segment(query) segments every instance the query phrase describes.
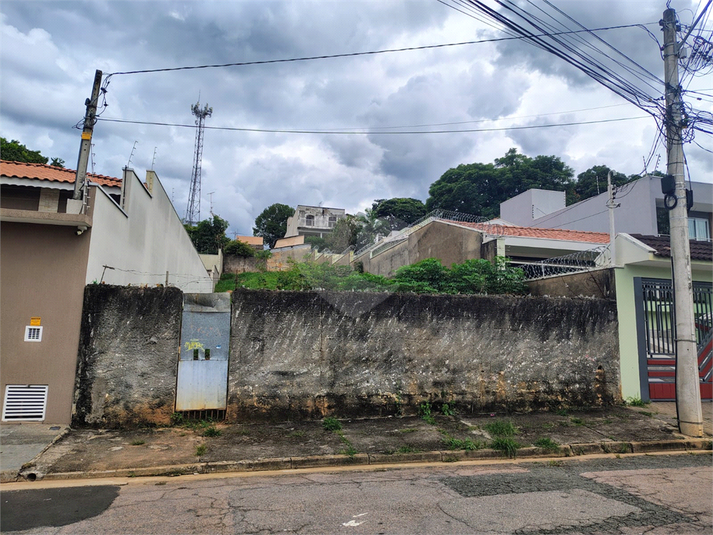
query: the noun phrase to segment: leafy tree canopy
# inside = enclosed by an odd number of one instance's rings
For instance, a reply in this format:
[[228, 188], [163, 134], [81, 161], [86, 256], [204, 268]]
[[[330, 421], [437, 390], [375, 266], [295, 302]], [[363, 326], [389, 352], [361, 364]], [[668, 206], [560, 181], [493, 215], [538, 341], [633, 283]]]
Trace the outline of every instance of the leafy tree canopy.
[[578, 175], [574, 190], [578, 197], [577, 201], [581, 201], [607, 191], [607, 178], [609, 171], [612, 171], [612, 183], [616, 186], [620, 186], [640, 177], [633, 175], [629, 177], [621, 173], [611, 170], [607, 165], [594, 166]]
[[391, 199], [378, 199], [374, 201], [371, 211], [376, 218], [387, 220], [391, 230], [399, 230], [414, 223], [427, 214], [426, 206], [421, 200], [410, 198], [393, 198]]
[[474, 163], [460, 165], [447, 171], [430, 186], [426, 207], [430, 211], [438, 208], [472, 214], [490, 218], [498, 217], [500, 203], [532, 188], [567, 191], [568, 202], [573, 202], [576, 198], [574, 190], [573, 170], [567, 166], [556, 156], [538, 156], [533, 158], [520, 154], [513, 148], [508, 151], [504, 157], [496, 159], [492, 164]]
[[199, 254], [217, 254], [219, 248], [225, 248], [231, 240], [224, 234], [230, 224], [225, 220], [216, 215], [211, 219], [207, 219], [200, 222], [195, 226], [185, 225], [184, 226], [195, 247]]
[[[49, 159], [41, 154], [40, 151], [32, 151], [18, 141], [14, 140], [8, 141], [7, 139], [0, 137], [0, 158], [7, 161], [47, 164]], [[65, 161], [61, 158], [52, 158], [50, 165], [64, 168]]]
[[255, 251], [251, 245], [242, 241], [236, 240], [232, 240], [227, 243], [224, 249], [224, 254], [229, 255], [244, 257], [251, 257], [255, 256]]
[[335, 253], [341, 253], [351, 246], [356, 246], [359, 234], [362, 228], [362, 221], [357, 216], [351, 215], [346, 215], [346, 217], [339, 219], [330, 233], [324, 239], [324, 244], [326, 248]]
[[253, 230], [253, 236], [261, 236], [270, 248], [274, 247], [276, 241], [284, 237], [287, 230], [287, 219], [294, 215], [295, 210], [289, 206], [284, 204], [276, 203], [264, 209], [262, 213], [257, 216]]

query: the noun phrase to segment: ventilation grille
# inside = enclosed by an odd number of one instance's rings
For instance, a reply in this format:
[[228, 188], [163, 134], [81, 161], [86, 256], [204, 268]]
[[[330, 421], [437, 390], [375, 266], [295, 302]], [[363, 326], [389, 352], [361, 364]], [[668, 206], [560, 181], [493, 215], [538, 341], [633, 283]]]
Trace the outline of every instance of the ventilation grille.
[[26, 326], [25, 331], [25, 336], [24, 341], [29, 342], [40, 342], [42, 339], [42, 326]]
[[19, 420], [30, 421], [44, 421], [45, 415], [48, 389], [48, 385], [7, 385], [5, 395], [2, 418], [3, 421], [15, 421]]

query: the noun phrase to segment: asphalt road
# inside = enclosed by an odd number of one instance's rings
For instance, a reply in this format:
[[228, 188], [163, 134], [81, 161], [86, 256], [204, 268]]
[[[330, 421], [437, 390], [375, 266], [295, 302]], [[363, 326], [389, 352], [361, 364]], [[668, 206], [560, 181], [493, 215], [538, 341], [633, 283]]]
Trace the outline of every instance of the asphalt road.
[[1, 531], [52, 534], [145, 533], [160, 534], [203, 533], [218, 534], [251, 533], [439, 534], [466, 533], [537, 535], [605, 533], [625, 534], [713, 533], [713, 467], [710, 453], [702, 454], [631, 456], [501, 464], [460, 464], [335, 472], [311, 471], [229, 477], [190, 476], [147, 480], [134, 479], [125, 484], [26, 490], [4, 490], [0, 494]]

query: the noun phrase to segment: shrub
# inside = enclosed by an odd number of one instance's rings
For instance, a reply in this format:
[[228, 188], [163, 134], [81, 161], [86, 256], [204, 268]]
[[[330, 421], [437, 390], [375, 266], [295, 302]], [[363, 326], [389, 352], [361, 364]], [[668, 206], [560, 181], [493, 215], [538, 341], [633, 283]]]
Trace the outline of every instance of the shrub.
[[336, 418], [332, 417], [326, 417], [323, 421], [322, 425], [325, 430], [335, 432], [333, 431], [338, 431], [342, 429], [342, 424]]
[[251, 257], [255, 256], [255, 252], [252, 246], [244, 242], [237, 240], [231, 240], [224, 249], [224, 254], [229, 255], [243, 257]]

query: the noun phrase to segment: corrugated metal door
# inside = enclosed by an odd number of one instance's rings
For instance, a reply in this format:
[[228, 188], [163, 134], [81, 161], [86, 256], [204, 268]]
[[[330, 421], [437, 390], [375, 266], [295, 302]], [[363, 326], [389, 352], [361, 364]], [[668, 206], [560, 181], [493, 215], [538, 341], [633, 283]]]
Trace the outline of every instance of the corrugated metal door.
[[176, 401], [176, 411], [224, 410], [226, 406], [230, 331], [230, 293], [212, 293], [210, 294], [184, 294], [184, 301], [181, 332], [181, 348], [179, 362]]

